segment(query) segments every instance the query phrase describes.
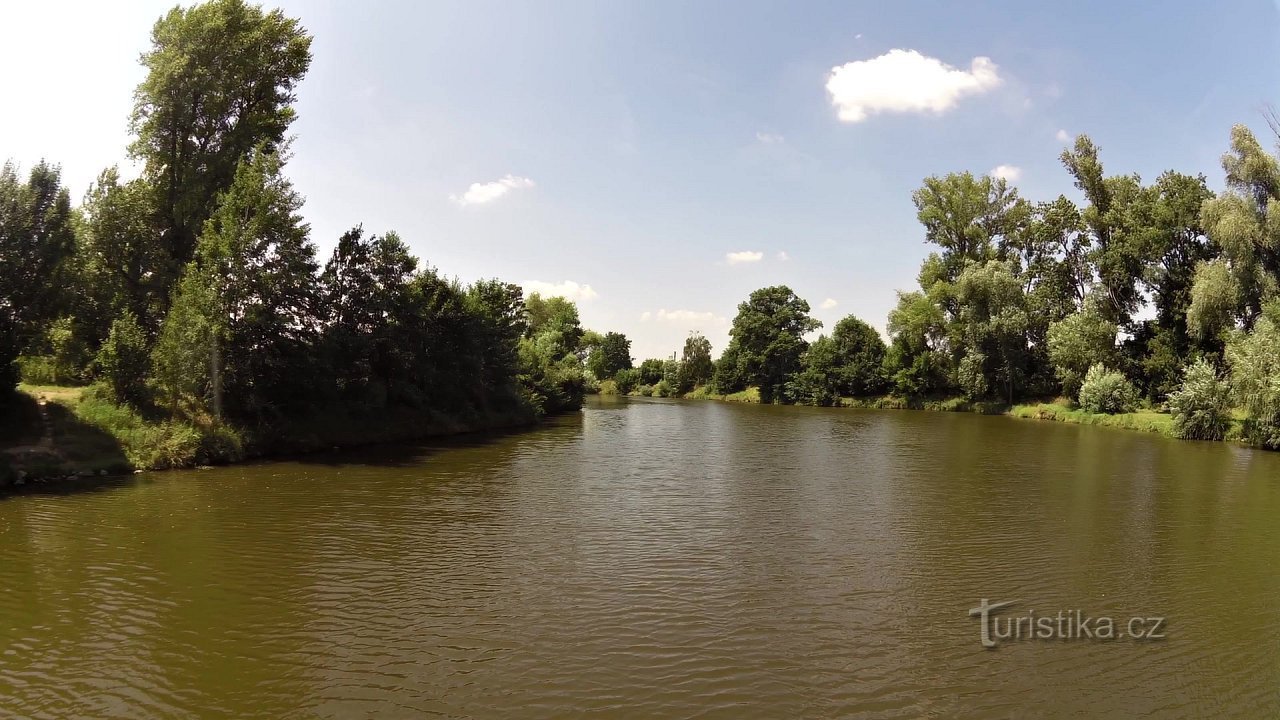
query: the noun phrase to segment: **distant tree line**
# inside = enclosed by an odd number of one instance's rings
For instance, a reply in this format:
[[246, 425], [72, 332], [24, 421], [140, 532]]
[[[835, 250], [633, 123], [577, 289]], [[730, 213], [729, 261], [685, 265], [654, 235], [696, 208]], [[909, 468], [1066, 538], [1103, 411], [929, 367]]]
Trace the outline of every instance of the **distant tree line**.
[[[1083, 207], [1062, 196], [1038, 204], [1024, 199], [1003, 179], [960, 173], [928, 178], [912, 196], [928, 243], [938, 248], [922, 262], [916, 290], [900, 292], [888, 319], [887, 345], [872, 327], [850, 315], [810, 343], [805, 337], [820, 327], [806, 302], [785, 285], [759, 289], [738, 307], [728, 345], [710, 370], [703, 360], [686, 375], [724, 395], [756, 386], [763, 402], [833, 405], [845, 398], [892, 394], [909, 397], [948, 396], [1010, 404], [1025, 398], [1066, 396], [1091, 412], [1122, 413], [1143, 404], [1172, 412], [1176, 431], [1185, 437], [1221, 439], [1235, 410], [1244, 412], [1244, 438], [1262, 447], [1280, 449], [1280, 163], [1245, 126], [1235, 127], [1223, 162], [1228, 191], [1216, 197], [1202, 177], [1167, 171], [1149, 184], [1136, 175], [1106, 175], [1095, 143], [1082, 134], [1060, 158], [1085, 200]], [[610, 364], [619, 390], [644, 382], [658, 387], [657, 361], [648, 361], [637, 371]], [[690, 346], [686, 344], [684, 361], [671, 364], [674, 377], [690, 362]]]

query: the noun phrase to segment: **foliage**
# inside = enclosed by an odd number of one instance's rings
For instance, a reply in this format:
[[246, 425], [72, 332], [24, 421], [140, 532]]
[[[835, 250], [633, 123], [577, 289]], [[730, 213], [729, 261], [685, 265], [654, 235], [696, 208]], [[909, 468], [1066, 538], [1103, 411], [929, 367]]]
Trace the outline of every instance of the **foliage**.
[[1115, 324], [1093, 310], [1087, 308], [1049, 325], [1047, 337], [1049, 358], [1064, 393], [1071, 396], [1077, 395], [1089, 369], [1099, 363], [1104, 364], [1113, 360], [1115, 353], [1115, 342], [1118, 330]]
[[643, 361], [637, 370], [638, 374], [637, 379], [638, 383], [651, 385], [656, 383], [663, 379], [665, 368], [665, 361], [661, 359], [651, 358]]
[[120, 402], [139, 405], [144, 401], [146, 388], [145, 379], [150, 373], [147, 340], [133, 313], [126, 309], [112, 324], [108, 337], [97, 354], [96, 363], [98, 370], [113, 398]]
[[67, 298], [67, 274], [75, 243], [72, 213], [68, 191], [61, 184], [61, 174], [58, 168], [42, 162], [33, 167], [26, 182], [19, 180], [17, 168], [10, 162], [0, 167], [0, 405], [7, 403], [18, 378], [14, 362], [26, 347], [44, 334], [46, 324], [59, 316]]
[[1280, 301], [1271, 301], [1251, 331], [1240, 331], [1234, 334], [1226, 348], [1226, 357], [1231, 369], [1231, 380], [1236, 399], [1247, 413], [1244, 430], [1246, 440], [1268, 449], [1280, 449]]
[[733, 386], [721, 388], [727, 390], [741, 390], [740, 382], [758, 386], [763, 402], [769, 403], [786, 399], [786, 385], [790, 376], [800, 369], [802, 357], [807, 345], [802, 336], [822, 325], [809, 315], [810, 306], [786, 286], [774, 286], [754, 291], [746, 302], [740, 304], [731, 331], [730, 349], [725, 352], [736, 360], [737, 371], [732, 380]]
[[1184, 381], [1179, 389], [1169, 394], [1168, 406], [1173, 419], [1174, 434], [1181, 438], [1207, 440], [1220, 440], [1224, 438], [1230, 426], [1232, 403], [1230, 384], [1219, 378], [1216, 368], [1208, 361], [1200, 359], [1186, 368]]
[[1131, 383], [1120, 373], [1109, 370], [1101, 363], [1091, 366], [1085, 375], [1078, 397], [1079, 406], [1086, 412], [1098, 414], [1114, 414], [1130, 412], [1137, 405], [1138, 393]]
[[590, 353], [586, 362], [587, 369], [591, 371], [596, 378], [601, 379], [614, 377], [618, 372], [632, 367], [632, 359], [630, 355], [630, 348], [631, 342], [622, 333], [614, 332], [609, 332], [601, 336], [599, 342]]
[[678, 393], [682, 394], [690, 392], [696, 387], [706, 384], [711, 381], [714, 371], [714, 365], [710, 341], [700, 333], [692, 332], [685, 341], [680, 362], [680, 372], [675, 384]]
[[132, 157], [142, 162], [145, 179], [153, 190], [165, 238], [176, 268], [193, 258], [197, 236], [202, 235], [204, 221], [214, 213], [220, 195], [232, 186], [241, 163], [252, 155], [279, 150], [296, 115], [292, 106], [297, 86], [309, 67], [311, 38], [297, 21], [276, 10], [265, 11], [242, 0], [211, 0], [189, 7], [176, 6], [156, 22], [151, 33], [152, 48], [140, 58], [148, 74], [136, 91], [130, 127], [136, 136], [129, 149]]

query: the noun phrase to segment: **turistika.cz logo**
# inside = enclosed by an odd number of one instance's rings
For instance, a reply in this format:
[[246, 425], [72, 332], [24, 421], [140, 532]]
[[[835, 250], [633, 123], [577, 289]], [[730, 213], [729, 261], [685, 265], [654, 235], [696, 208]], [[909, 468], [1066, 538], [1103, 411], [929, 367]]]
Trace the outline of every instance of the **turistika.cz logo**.
[[1091, 616], [1080, 610], [1060, 610], [1053, 614], [1037, 614], [1033, 608], [1022, 614], [997, 614], [1020, 601], [990, 602], [984, 597], [978, 606], [969, 610], [968, 615], [979, 619], [981, 643], [985, 648], [995, 648], [1000, 642], [1030, 639], [1041, 640], [1118, 640], [1122, 639], [1147, 640], [1165, 640], [1165, 618], [1153, 616], [1116, 619], [1109, 616]]

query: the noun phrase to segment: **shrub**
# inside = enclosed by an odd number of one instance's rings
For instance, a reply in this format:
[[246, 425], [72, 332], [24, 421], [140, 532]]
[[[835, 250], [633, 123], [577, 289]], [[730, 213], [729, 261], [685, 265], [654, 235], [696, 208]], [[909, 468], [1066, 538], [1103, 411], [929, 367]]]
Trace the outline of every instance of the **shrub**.
[[598, 393], [603, 396], [608, 396], [619, 395], [620, 393], [618, 384], [613, 380], [604, 380], [599, 383], [598, 389]]
[[1224, 438], [1230, 423], [1231, 395], [1229, 383], [1219, 378], [1213, 364], [1201, 359], [1187, 367], [1182, 386], [1168, 395], [1168, 406], [1173, 417], [1174, 432], [1178, 437], [1187, 439], [1220, 440]]
[[1121, 373], [1108, 370], [1103, 364], [1096, 364], [1090, 367], [1084, 378], [1079, 395], [1079, 405], [1087, 412], [1099, 414], [1117, 414], [1131, 411], [1136, 405], [1138, 394], [1133, 385]]
[[145, 379], [150, 373], [150, 360], [145, 335], [131, 312], [126, 311], [112, 323], [108, 337], [97, 354], [96, 364], [116, 400], [138, 405], [143, 399], [146, 388]]

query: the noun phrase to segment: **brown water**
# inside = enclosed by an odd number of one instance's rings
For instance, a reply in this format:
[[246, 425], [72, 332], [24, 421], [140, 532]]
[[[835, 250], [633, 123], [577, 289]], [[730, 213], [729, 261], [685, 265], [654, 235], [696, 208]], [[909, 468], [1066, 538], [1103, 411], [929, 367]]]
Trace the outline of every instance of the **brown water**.
[[[670, 717], [1275, 717], [1280, 711], [1280, 455], [1112, 430], [956, 414], [779, 408], [699, 402], [593, 400], [583, 412], [527, 433], [419, 448], [188, 472], [143, 475], [87, 493], [22, 495], [0, 500], [0, 716], [9, 717]], [[1081, 610], [1088, 616], [1164, 616], [1164, 639], [1010, 639], [984, 650], [979, 620], [967, 614], [983, 598], [1018, 601], [1005, 615]]]

